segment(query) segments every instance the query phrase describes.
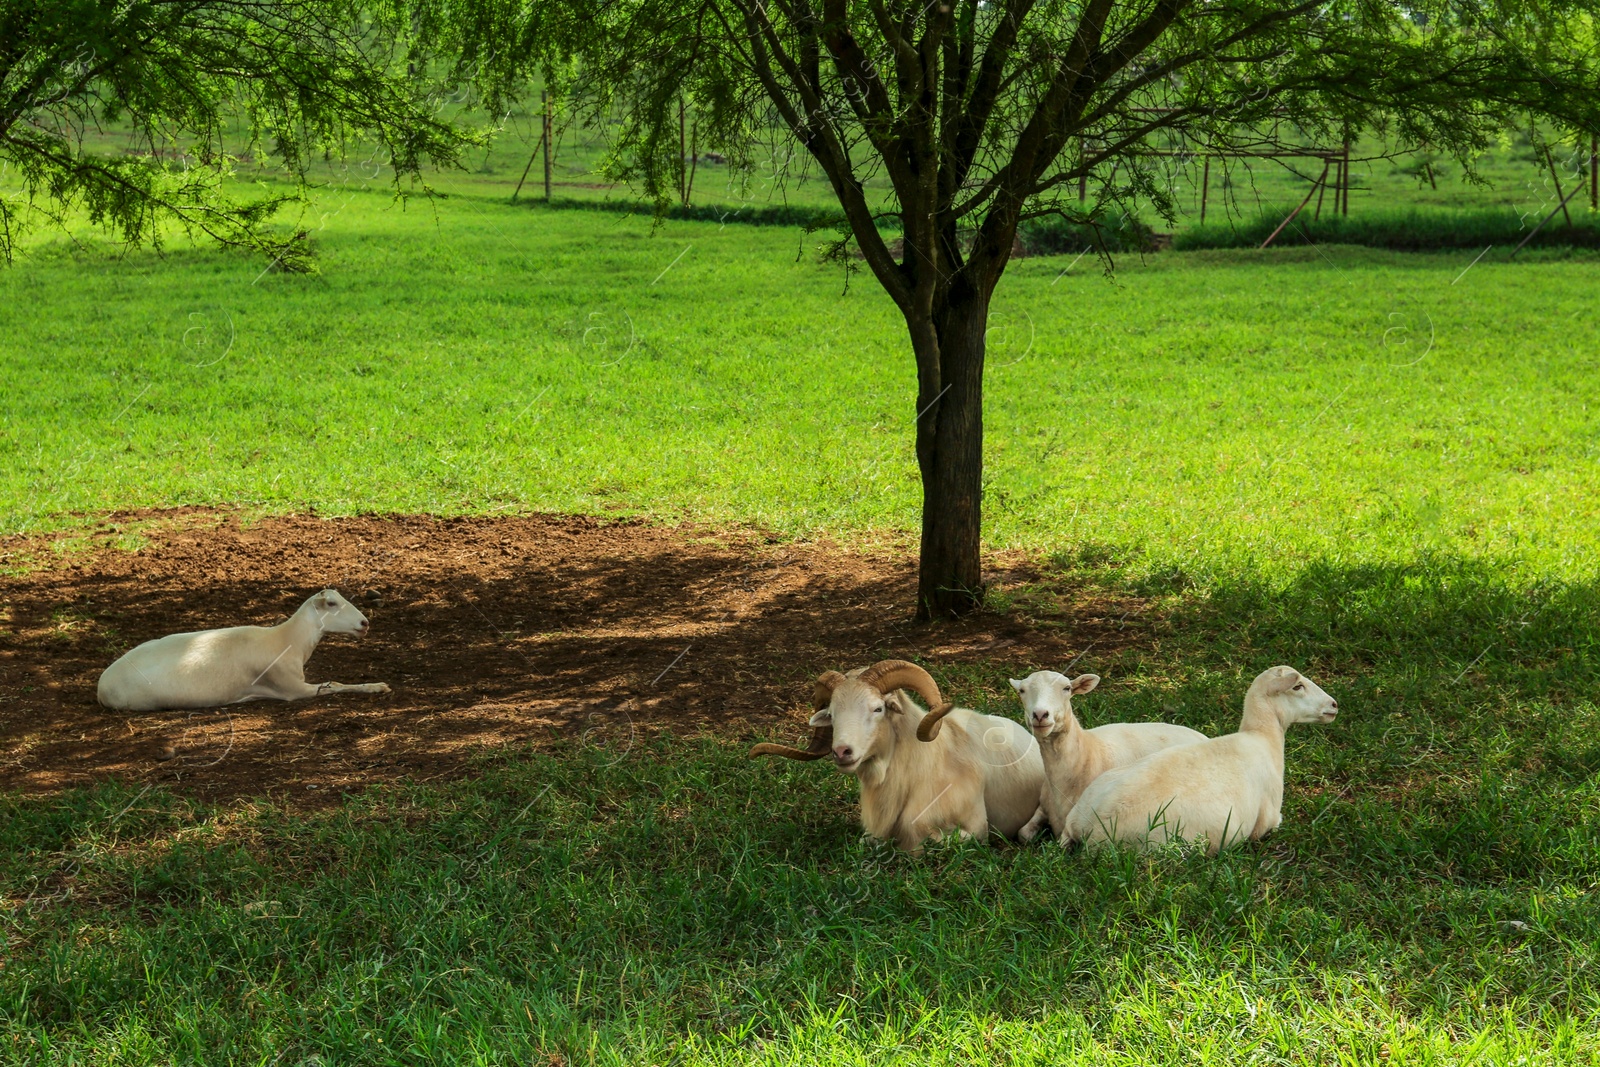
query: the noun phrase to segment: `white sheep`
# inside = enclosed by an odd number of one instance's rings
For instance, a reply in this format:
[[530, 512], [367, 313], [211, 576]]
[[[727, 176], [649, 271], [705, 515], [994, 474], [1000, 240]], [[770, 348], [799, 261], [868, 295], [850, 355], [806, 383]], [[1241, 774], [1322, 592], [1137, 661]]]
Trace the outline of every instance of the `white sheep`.
[[1039, 742], [1044, 766], [1044, 778], [1038, 811], [1018, 833], [1019, 840], [1032, 841], [1047, 820], [1058, 841], [1065, 842], [1064, 831], [1067, 815], [1091, 782], [1109, 770], [1125, 766], [1163, 749], [1208, 740], [1204, 734], [1186, 727], [1156, 722], [1107, 724], [1085, 731], [1072, 710], [1072, 697], [1093, 691], [1101, 679], [1090, 673], [1071, 680], [1055, 671], [1038, 671], [1023, 680], [1010, 679], [1024, 706], [1024, 721]]
[[[859, 779], [862, 824], [868, 834], [914, 852], [928, 839], [955, 833], [985, 842], [991, 829], [1013, 838], [1036, 808], [1044, 771], [1035, 741], [1015, 721], [946, 705], [932, 677], [921, 667], [903, 660], [888, 660], [845, 675], [830, 670], [814, 684], [813, 739], [808, 750], [767, 743], [752, 747], [750, 756], [769, 754], [811, 761], [831, 754], [836, 768]], [[904, 690], [910, 688], [923, 697], [936, 711], [924, 714]], [[941, 733], [940, 719], [951, 728]]]
[[332, 588], [308, 598], [288, 620], [274, 627], [243, 626], [171, 635], [142, 643], [115, 661], [100, 677], [97, 696], [101, 705], [122, 711], [204, 708], [261, 699], [296, 700], [337, 692], [387, 693], [390, 687], [383, 683], [348, 685], [335, 682], [307, 683], [303, 667], [323, 636], [329, 633], [365, 634], [370, 624], [364, 615]]
[[1101, 775], [1085, 790], [1066, 819], [1066, 841], [1094, 842], [1112, 839], [1141, 845], [1206, 838], [1210, 854], [1247, 838], [1256, 840], [1280, 826], [1284, 768], [1284, 734], [1292, 723], [1330, 723], [1337, 715], [1337, 701], [1293, 668], [1278, 665], [1257, 676], [1246, 694], [1239, 732], [1155, 753], [1136, 763]]

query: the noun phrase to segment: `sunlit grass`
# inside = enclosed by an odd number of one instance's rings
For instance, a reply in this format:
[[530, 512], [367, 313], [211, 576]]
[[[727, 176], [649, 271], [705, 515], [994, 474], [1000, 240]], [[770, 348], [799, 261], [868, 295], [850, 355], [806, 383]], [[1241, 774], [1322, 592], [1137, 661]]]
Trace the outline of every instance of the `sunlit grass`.
[[[618, 509], [761, 524], [796, 533], [915, 528], [920, 493], [911, 448], [914, 383], [902, 324], [870, 279], [819, 266], [793, 232], [457, 201], [405, 211], [375, 194], [355, 194], [328, 221], [320, 276], [263, 275], [258, 264], [202, 251], [120, 260], [49, 249], [0, 278], [0, 368], [12, 398], [0, 415], [0, 529], [60, 525], [66, 513], [141, 505], [229, 502], [326, 512]], [[1021, 260], [1008, 271], [992, 316], [987, 394], [987, 535], [992, 545], [1052, 549], [1091, 541], [1138, 553], [1156, 566], [1293, 569], [1310, 559], [1403, 561], [1437, 551], [1505, 561], [1525, 581], [1590, 574], [1598, 435], [1595, 357], [1583, 328], [1595, 261], [1586, 254], [1515, 261], [1325, 249], [1124, 257], [1109, 280], [1091, 260]]]

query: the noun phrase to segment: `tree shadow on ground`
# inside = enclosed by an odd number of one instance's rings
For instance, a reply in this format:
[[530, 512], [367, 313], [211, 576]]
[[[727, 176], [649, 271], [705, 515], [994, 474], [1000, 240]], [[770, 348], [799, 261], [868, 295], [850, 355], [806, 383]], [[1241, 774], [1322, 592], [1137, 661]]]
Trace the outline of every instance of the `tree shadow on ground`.
[[[641, 1060], [667, 1057], [666, 1043], [756, 1031], [780, 1040], [813, 1019], [867, 1025], [925, 1011], [1035, 1021], [1042, 1005], [1069, 1005], [1104, 1037], [1135, 1003], [1174, 1019], [1243, 1019], [1229, 989], [1294, 1027], [1357, 1003], [1468, 1030], [1503, 1009], [1507, 1035], [1578, 1017], [1597, 995], [1587, 961], [1600, 937], [1597, 710], [1592, 700], [1596, 588], [1581, 582], [1518, 588], [1490, 565], [1435, 557], [1404, 566], [1312, 566], [1280, 585], [1250, 578], [1202, 586], [1174, 572], [1133, 584], [1015, 568], [1009, 611], [950, 626], [909, 627], [910, 567], [904, 557], [628, 523], [546, 519], [481, 521], [287, 519], [161, 535], [149, 552], [88, 557], [8, 584], [8, 659], [58, 681], [48, 701], [7, 688], [6, 718], [33, 708], [56, 749], [8, 771], [10, 783], [59, 795], [0, 798], [0, 878], [12, 885], [14, 950], [0, 987], [15, 1017], [60, 1034], [86, 1034], [134, 1009], [165, 1032], [184, 1028], [183, 1004], [212, 1003], [197, 1041], [267, 1055], [272, 1034], [299, 1034], [305, 1050], [360, 1061], [376, 1035], [495, 1033], [518, 1057], [576, 1054], [598, 1039]], [[1306, 667], [1342, 700], [1337, 723], [1290, 732], [1284, 828], [1225, 856], [1086, 857], [1050, 845], [937, 848], [913, 858], [859, 840], [852, 783], [826, 765], [744, 760], [729, 737], [799, 735], [805, 686], [816, 669], [893, 654], [926, 656], [953, 690], [981, 694], [986, 678], [1064, 662], [1082, 652], [1109, 680], [1080, 710], [1093, 722], [1156, 717], [1231, 730], [1249, 677], [1277, 661]], [[67, 774], [75, 733], [127, 726], [91, 706], [94, 665], [146, 633], [284, 612], [325, 580], [369, 598], [375, 636], [318, 652], [317, 677], [400, 682], [393, 700], [264, 710], [260, 726], [211, 767], [94, 769], [45, 787], [28, 775]], [[297, 813], [293, 785], [426, 777], [458, 780], [366, 791], [333, 810]], [[327, 755], [382, 744], [378, 777], [361, 778]], [[235, 798], [273, 791], [291, 802], [212, 808], [176, 792]], [[57, 904], [110, 934], [53, 938]], [[61, 788], [112, 774], [179, 787], [146, 791], [140, 782]], [[1171, 1032], [1173, 1055], [1206, 1035]], [[222, 778], [237, 754], [254, 775]], [[1381, 1018], [1373, 1042], [1397, 1040]]]
[[[15, 540], [2, 547], [34, 566], [0, 581], [5, 630], [0, 648], [0, 789], [47, 791], [87, 784], [109, 775], [155, 781], [211, 798], [288, 791], [306, 802], [398, 776], [422, 779], [462, 774], [478, 750], [576, 737], [606, 749], [632, 745], [656, 731], [793, 739], [803, 734], [804, 702], [815, 674], [896, 656], [955, 663], [995, 656], [1019, 664], [1059, 662], [1093, 641], [1110, 651], [1141, 637], [1124, 617], [1138, 605], [1081, 597], [1045, 626], [994, 613], [929, 627], [911, 624], [915, 566], [902, 551], [847, 551], [825, 543], [777, 541], [748, 530], [718, 532], [598, 519], [269, 518], [247, 527], [230, 513], [196, 511], [113, 517], [75, 551], [56, 558], [46, 543]], [[389, 682], [390, 695], [328, 697], [300, 703], [257, 702], [209, 711], [120, 715], [96, 705], [98, 673], [130, 646], [167, 633], [281, 620], [324, 584], [339, 588], [369, 615], [373, 629], [366, 639], [328, 638], [307, 664], [309, 681]], [[111, 546], [142, 518], [147, 545], [132, 553]]]

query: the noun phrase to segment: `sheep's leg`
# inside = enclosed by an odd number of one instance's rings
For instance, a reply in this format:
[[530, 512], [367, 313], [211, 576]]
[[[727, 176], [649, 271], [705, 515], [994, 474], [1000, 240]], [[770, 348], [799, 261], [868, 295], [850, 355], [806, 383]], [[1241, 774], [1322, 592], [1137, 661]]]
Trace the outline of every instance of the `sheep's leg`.
[[914, 852], [920, 851], [922, 842], [929, 839], [942, 840], [946, 834], [955, 833], [975, 838], [981, 842], [988, 840], [988, 824], [986, 808], [981, 791], [961, 788], [953, 796], [948, 786], [936, 796], [910, 822], [901, 822], [902, 831], [897, 836], [902, 848]]
[[986, 807], [980, 802], [971, 807], [965, 817], [961, 818], [958, 829], [961, 834], [980, 843], [987, 842], [989, 830]]
[[376, 683], [344, 684], [330, 681], [316, 685], [317, 695], [336, 693], [355, 693], [378, 694], [391, 692], [390, 686], [386, 683]]
[[285, 670], [266, 673], [253, 684], [241, 700], [272, 699], [295, 701], [344, 692], [377, 694], [390, 692], [390, 687], [385, 683], [372, 683], [349, 685], [331, 681], [320, 683], [307, 683], [302, 676], [295, 676]]
[[[965, 826], [958, 826], [941, 829], [935, 829], [921, 835], [916, 845], [902, 845], [906, 850], [914, 854], [920, 854], [922, 850], [922, 842], [928, 840], [942, 842], [949, 838], [954, 838], [966, 841], [976, 841], [981, 843], [987, 839], [987, 829], [980, 833], [975, 833]], [[918, 835], [914, 833], [908, 836], [907, 841]]]
[[1260, 814], [1250, 836], [1256, 839], [1260, 839], [1274, 832], [1281, 826], [1282, 820], [1281, 810], [1277, 810], [1267, 807]]
[[1029, 843], [1038, 835], [1047, 819], [1047, 814], [1042, 804], [1041, 804], [1031, 818], [1018, 831], [1017, 835], [1019, 840], [1024, 843]]

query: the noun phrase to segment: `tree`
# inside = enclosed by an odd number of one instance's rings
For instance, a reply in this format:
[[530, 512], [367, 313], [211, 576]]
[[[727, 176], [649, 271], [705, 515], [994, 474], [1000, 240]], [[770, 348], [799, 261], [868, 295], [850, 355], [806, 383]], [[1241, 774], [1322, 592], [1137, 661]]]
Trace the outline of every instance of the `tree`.
[[[1023, 221], [1050, 213], [1092, 223], [1137, 197], [1171, 220], [1170, 184], [1150, 146], [1184, 145], [1199, 151], [1287, 145], [1367, 131], [1470, 161], [1501, 131], [1531, 115], [1575, 129], [1596, 130], [1597, 71], [1591, 29], [1597, 4], [1503, 0], [1402, 4], [1360, 0], [627, 0], [528, 0], [520, 24], [488, 34], [461, 33], [464, 56], [499, 56], [499, 71], [570, 73], [568, 91], [595, 116], [617, 122], [617, 168], [663, 202], [680, 165], [675, 104], [684, 96], [696, 102], [702, 139], [748, 167], [753, 147], [775, 127], [799, 144], [828, 181], [843, 213], [843, 232], [905, 318], [916, 368], [916, 452], [923, 489], [918, 617], [965, 613], [979, 603], [985, 336], [989, 306]], [[892, 192], [886, 205], [871, 202], [863, 182], [872, 173], [886, 176]], [[1083, 181], [1095, 194], [1083, 207], [1065, 193]], [[885, 214], [899, 223], [899, 246], [878, 228]]]
[[[302, 181], [314, 153], [341, 150], [353, 137], [374, 141], [397, 176], [417, 175], [424, 162], [450, 164], [472, 139], [438, 115], [437, 97], [426, 99], [423, 81], [406, 73], [409, 15], [403, 8], [344, 0], [0, 0], [0, 181], [7, 171], [21, 181], [21, 199], [0, 196], [0, 254], [9, 262], [22, 229], [35, 213], [61, 222], [76, 208], [130, 243], [161, 245], [161, 224], [170, 220], [227, 246], [250, 248], [288, 269], [302, 268], [309, 250], [303, 233], [275, 233], [269, 223], [289, 194], [238, 204], [223, 191], [239, 145], [273, 156], [289, 175]], [[138, 150], [128, 155], [95, 150], [93, 135], [109, 128], [132, 136]]]

